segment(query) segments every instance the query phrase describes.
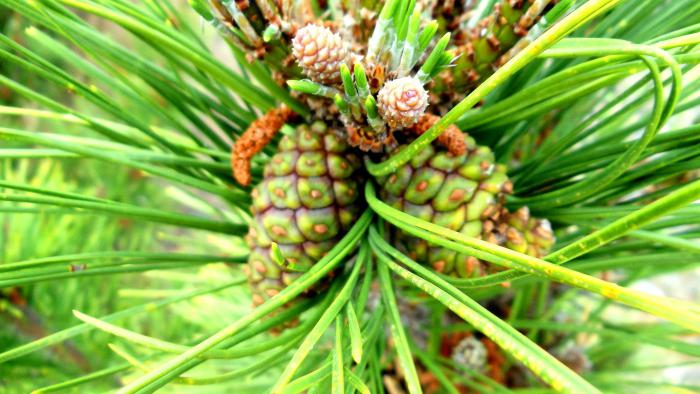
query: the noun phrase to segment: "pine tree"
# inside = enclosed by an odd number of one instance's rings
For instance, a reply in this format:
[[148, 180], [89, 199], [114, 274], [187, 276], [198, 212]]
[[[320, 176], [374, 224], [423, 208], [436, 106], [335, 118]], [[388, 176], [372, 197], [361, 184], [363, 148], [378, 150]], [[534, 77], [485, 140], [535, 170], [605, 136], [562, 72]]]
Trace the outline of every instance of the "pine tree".
[[659, 296], [647, 290], [670, 275], [677, 280], [690, 277], [698, 262], [698, 142], [700, 7], [695, 0], [423, 1], [189, 0], [189, 4], [158, 0], [5, 0], [0, 3], [0, 86], [7, 93], [0, 115], [0, 391], [152, 392], [158, 389], [248, 393], [347, 392], [661, 392], [700, 389], [689, 379], [669, 380], [667, 368], [696, 364], [699, 305], [679, 290], [696, 290], [690, 280]]

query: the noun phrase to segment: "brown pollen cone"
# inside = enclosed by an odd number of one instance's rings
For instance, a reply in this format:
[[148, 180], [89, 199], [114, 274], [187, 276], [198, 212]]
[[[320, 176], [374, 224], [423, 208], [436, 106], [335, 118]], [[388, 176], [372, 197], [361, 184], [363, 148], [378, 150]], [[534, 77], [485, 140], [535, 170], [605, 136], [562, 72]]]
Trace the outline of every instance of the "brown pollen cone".
[[[456, 126], [453, 124], [449, 126], [438, 136], [437, 141], [443, 146], [447, 148], [450, 153], [457, 156], [464, 154], [467, 148], [463, 132]], [[416, 124], [407, 129], [417, 135], [422, 135], [439, 121], [440, 117], [434, 114], [426, 113], [419, 120]]]
[[286, 106], [282, 106], [269, 111], [259, 118], [252, 122], [246, 130], [233, 145], [231, 155], [231, 164], [234, 179], [241, 185], [248, 185], [251, 183], [250, 164], [250, 159], [267, 145], [286, 122], [294, 116], [294, 112]]

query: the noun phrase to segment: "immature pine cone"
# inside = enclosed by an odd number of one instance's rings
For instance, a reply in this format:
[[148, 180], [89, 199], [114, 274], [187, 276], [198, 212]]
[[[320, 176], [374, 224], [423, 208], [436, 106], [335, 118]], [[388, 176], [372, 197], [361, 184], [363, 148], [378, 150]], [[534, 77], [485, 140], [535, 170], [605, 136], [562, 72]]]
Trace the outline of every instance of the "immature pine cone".
[[[462, 136], [466, 148], [464, 154], [456, 155], [448, 151], [446, 147], [436, 144], [428, 145], [413, 156], [409, 162], [399, 167], [390, 175], [378, 178], [379, 191], [382, 201], [394, 208], [426, 221], [521, 253], [540, 258], [548, 254], [555, 241], [550, 224], [547, 220], [532, 217], [526, 206], [510, 213], [502, 204], [503, 196], [512, 193], [512, 184], [508, 178], [505, 166], [496, 163], [492, 152], [487, 146], [478, 146], [472, 137]], [[419, 263], [431, 266], [435, 271], [448, 275], [465, 278], [480, 277], [504, 268], [472, 256], [437, 245], [398, 229], [389, 234], [397, 248]], [[389, 156], [401, 151], [402, 147], [397, 147]]]
[[[513, 189], [504, 166], [496, 164], [493, 154], [487, 146], [477, 146], [473, 138], [465, 136], [466, 152], [457, 157], [438, 145], [428, 145], [412, 157], [410, 161], [389, 175], [378, 179], [382, 201], [396, 209], [427, 221], [473, 237], [482, 237], [483, 233], [490, 234], [492, 228], [484, 226], [499, 210], [501, 198]], [[391, 236], [397, 248], [419, 263], [427, 265], [444, 274], [467, 278], [483, 276], [489, 266], [471, 256], [453, 251], [397, 229]], [[401, 151], [401, 146], [388, 156]]]
[[392, 129], [409, 127], [415, 124], [424, 113], [428, 104], [428, 95], [421, 82], [413, 77], [403, 77], [388, 82], [382, 87], [378, 94], [378, 106], [380, 114]]
[[277, 243], [280, 251], [287, 262], [295, 264], [301, 271], [308, 269], [321, 259], [342, 237], [356, 221], [363, 209], [363, 200], [360, 193], [362, 181], [361, 158], [343, 140], [321, 120], [309, 125], [299, 125], [294, 134], [285, 136], [280, 140], [277, 152], [265, 166], [263, 180], [252, 191], [253, 202], [251, 208], [253, 219], [247, 239], [251, 251], [248, 262], [248, 279], [253, 295], [254, 304], [259, 305], [279, 292], [302, 274], [298, 271], [281, 267], [273, 258], [271, 251], [273, 242]]
[[336, 84], [340, 82], [340, 66], [348, 60], [348, 51], [342, 40], [341, 36], [325, 27], [310, 24], [298, 30], [293, 40], [293, 54], [304, 73], [312, 80], [318, 83], [325, 84]]

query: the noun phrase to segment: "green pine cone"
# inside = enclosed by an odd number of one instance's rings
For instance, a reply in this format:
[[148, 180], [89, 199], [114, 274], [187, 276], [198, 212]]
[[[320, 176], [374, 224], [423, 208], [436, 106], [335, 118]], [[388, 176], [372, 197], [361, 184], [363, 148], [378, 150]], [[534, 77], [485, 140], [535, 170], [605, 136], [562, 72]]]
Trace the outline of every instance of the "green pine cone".
[[[328, 130], [324, 122], [318, 121], [311, 125], [300, 125], [292, 136], [283, 136], [276, 153], [265, 167], [263, 181], [252, 191], [253, 201], [252, 207], [253, 219], [247, 239], [251, 250], [248, 262], [247, 273], [253, 296], [253, 305], [258, 305], [276, 294], [324, 256], [355, 222], [364, 204], [359, 192], [363, 180], [360, 157], [352, 151], [345, 141]], [[277, 244], [285, 260], [285, 267], [278, 265], [270, 254], [273, 242]]]
[[[471, 137], [466, 137], [467, 153], [456, 157], [439, 147], [429, 146], [391, 175], [378, 179], [381, 198], [392, 207], [438, 225], [534, 256], [540, 257], [547, 253], [554, 239], [548, 222], [531, 218], [526, 208], [511, 214], [501, 206], [502, 197], [511, 191], [512, 186], [507, 176], [504, 166], [495, 164], [493, 154], [488, 147], [477, 146]], [[396, 230], [392, 235], [394, 244], [402, 251], [418, 262], [431, 266], [437, 271], [449, 275], [461, 277], [477, 277], [499, 269], [473, 257], [461, 254], [412, 236], [400, 230]]]
[[[385, 202], [395, 208], [424, 220], [476, 237], [482, 234], [485, 221], [500, 211], [500, 196], [510, 191], [511, 185], [503, 166], [495, 164], [493, 155], [489, 148], [477, 146], [472, 137], [466, 137], [467, 151], [464, 155], [455, 156], [442, 149], [431, 146], [424, 149], [409, 162], [389, 176], [377, 179], [381, 188], [380, 195]], [[464, 277], [476, 276], [482, 270], [477, 261], [444, 248], [433, 245], [424, 240], [408, 235], [398, 230], [393, 236], [395, 245], [415, 260], [431, 266], [439, 272]]]

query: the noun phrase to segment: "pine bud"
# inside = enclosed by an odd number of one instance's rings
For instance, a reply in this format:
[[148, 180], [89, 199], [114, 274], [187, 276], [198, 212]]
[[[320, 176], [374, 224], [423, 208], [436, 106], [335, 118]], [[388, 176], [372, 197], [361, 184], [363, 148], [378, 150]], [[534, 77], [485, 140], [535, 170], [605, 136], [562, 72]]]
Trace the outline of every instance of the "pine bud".
[[348, 61], [348, 50], [339, 34], [333, 32], [328, 28], [312, 24], [310, 24], [298, 30], [293, 40], [293, 54], [304, 73], [313, 81], [324, 84], [336, 84], [340, 82], [340, 66]]
[[388, 82], [382, 87], [378, 94], [378, 106], [381, 115], [392, 129], [409, 127], [415, 124], [424, 113], [428, 104], [428, 95], [421, 82], [413, 77], [403, 77]]

